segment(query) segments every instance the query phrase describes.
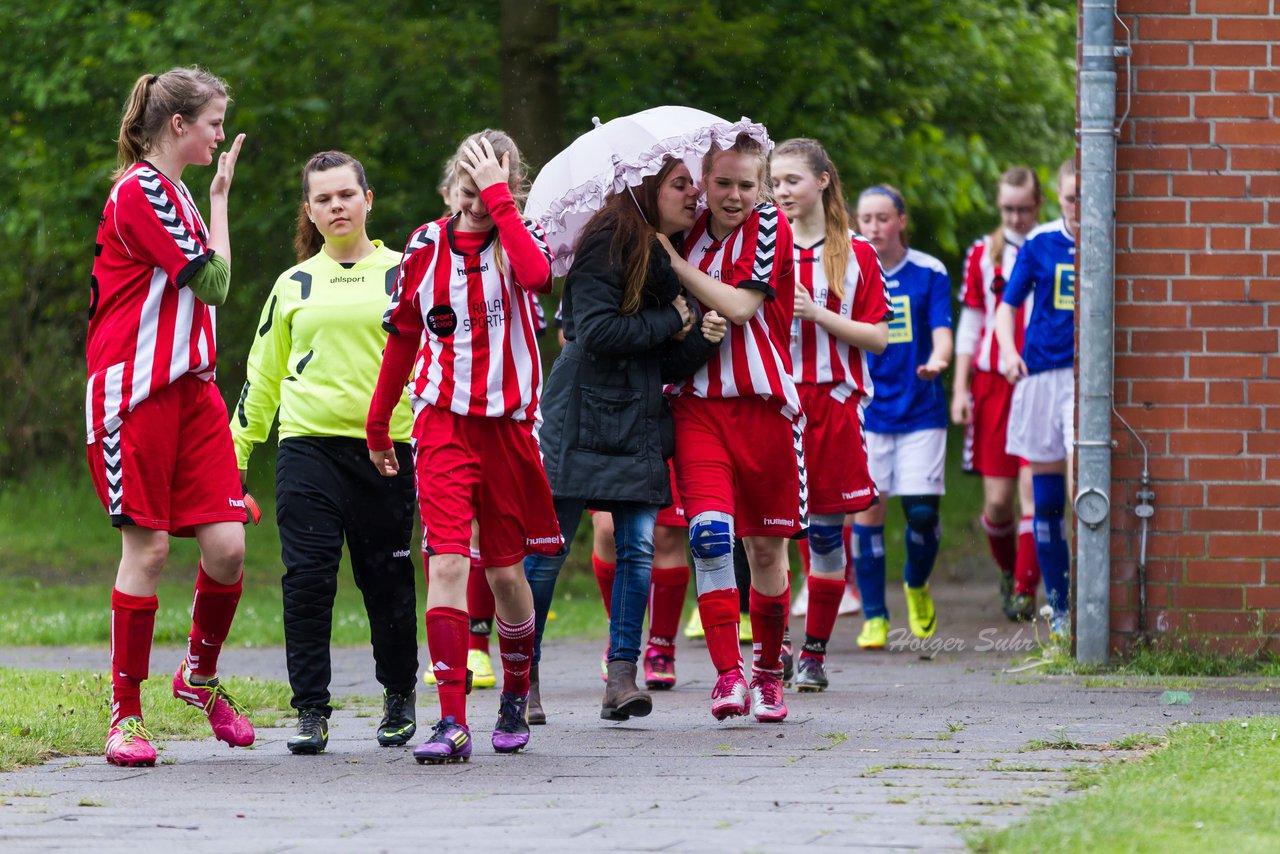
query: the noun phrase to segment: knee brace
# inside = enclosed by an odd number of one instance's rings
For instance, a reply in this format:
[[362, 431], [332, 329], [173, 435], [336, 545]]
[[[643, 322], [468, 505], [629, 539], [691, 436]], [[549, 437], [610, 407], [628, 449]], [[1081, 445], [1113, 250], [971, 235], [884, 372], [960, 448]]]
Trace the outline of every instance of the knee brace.
[[940, 496], [933, 495], [902, 496], [902, 506], [908, 527], [912, 532], [922, 535], [935, 535], [939, 521]]
[[734, 589], [736, 585], [733, 564], [733, 518], [728, 514], [716, 511], [708, 511], [698, 514], [691, 520], [689, 529], [690, 545], [695, 564], [697, 585], [699, 594], [719, 589]]
[[845, 560], [843, 534], [843, 514], [819, 514], [811, 517], [808, 532], [811, 568], [821, 573], [843, 572], [845, 568]]

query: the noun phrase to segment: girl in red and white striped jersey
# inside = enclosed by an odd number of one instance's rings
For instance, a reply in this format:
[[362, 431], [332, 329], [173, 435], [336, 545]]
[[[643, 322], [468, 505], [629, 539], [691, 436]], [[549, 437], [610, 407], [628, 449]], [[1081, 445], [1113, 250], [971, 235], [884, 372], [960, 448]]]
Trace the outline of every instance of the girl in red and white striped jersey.
[[[966, 470], [983, 476], [984, 506], [980, 521], [1001, 574], [1002, 609], [1009, 619], [1030, 619], [1034, 616], [1036, 591], [1039, 581], [1032, 521], [1033, 501], [1030, 470], [1025, 461], [1004, 452], [1013, 387], [1001, 374], [1001, 358], [995, 332], [995, 312], [1018, 252], [1028, 233], [1037, 225], [1042, 198], [1039, 181], [1033, 169], [1013, 167], [1002, 175], [996, 190], [1001, 226], [972, 245], [966, 257], [962, 307], [956, 334], [956, 359], [951, 416], [954, 423], [966, 425], [964, 456]], [[1019, 348], [1032, 308], [1028, 301], [1015, 332]], [[1021, 521], [1015, 515], [1015, 497], [1019, 497], [1023, 512]]]
[[822, 691], [828, 686], [824, 657], [845, 588], [846, 556], [844, 525], [845, 515], [864, 510], [879, 499], [868, 471], [861, 411], [874, 392], [864, 352], [881, 353], [887, 345], [890, 310], [879, 260], [870, 243], [852, 233], [838, 173], [822, 145], [813, 139], [791, 139], [776, 148], [770, 160], [774, 195], [794, 228], [797, 287], [791, 348], [792, 370], [806, 418], [805, 451], [810, 507], [808, 541], [806, 638], [795, 671], [798, 691]]
[[419, 227], [409, 239], [395, 292], [383, 323], [390, 333], [367, 423], [367, 439], [373, 464], [388, 477], [398, 470], [386, 424], [411, 370], [417, 481], [429, 580], [425, 627], [443, 714], [430, 739], [414, 750], [419, 763], [465, 762], [472, 750], [466, 715], [468, 623], [467, 590], [473, 520], [477, 523], [479, 555], [494, 593], [504, 680], [499, 716], [491, 741], [496, 752], [516, 752], [528, 743], [526, 712], [534, 632], [533, 600], [520, 563], [528, 553], [558, 553], [562, 541], [534, 431], [542, 376], [534, 326], [536, 294], [551, 290], [550, 255], [538, 227], [521, 219], [513, 196], [526, 177], [519, 153], [509, 136], [489, 129], [464, 139], [456, 157], [459, 213]]
[[[752, 712], [760, 722], [786, 719], [780, 653], [790, 592], [786, 539], [803, 529], [804, 492], [801, 406], [791, 374], [790, 341], [795, 289], [791, 227], [773, 204], [764, 201], [769, 188], [767, 152], [760, 143], [742, 134], [728, 150], [712, 149], [704, 159], [702, 180], [708, 205], [684, 240], [685, 257], [672, 261], [683, 284], [704, 310], [715, 310], [731, 323], [715, 357], [692, 378], [677, 385], [671, 402], [676, 426], [675, 472], [689, 522], [702, 622], [712, 660], [719, 674], [712, 696], [712, 714], [718, 719]], [[751, 565], [750, 618], [755, 648], [749, 701], [738, 645], [739, 610], [732, 555], [735, 536], [743, 538]]]
[[211, 227], [207, 227], [180, 176], [188, 165], [209, 165], [222, 140], [228, 97], [223, 81], [196, 67], [138, 77], [126, 106], [119, 136], [119, 168], [97, 232], [87, 344], [88, 380], [86, 397], [87, 457], [96, 492], [122, 536], [122, 555], [111, 602], [112, 711], [105, 758], [118, 766], [154, 765], [156, 754], [142, 725], [140, 684], [147, 676], [157, 602], [156, 587], [167, 556], [169, 535], [196, 537], [201, 551], [187, 657], [174, 677], [174, 696], [206, 710], [216, 736], [231, 746], [246, 746], [255, 740], [252, 725], [216, 678], [217, 660], [240, 598], [246, 515], [225, 406], [215, 384], [215, 307], [225, 300], [230, 277], [228, 197], [243, 134], [220, 156], [210, 191]]

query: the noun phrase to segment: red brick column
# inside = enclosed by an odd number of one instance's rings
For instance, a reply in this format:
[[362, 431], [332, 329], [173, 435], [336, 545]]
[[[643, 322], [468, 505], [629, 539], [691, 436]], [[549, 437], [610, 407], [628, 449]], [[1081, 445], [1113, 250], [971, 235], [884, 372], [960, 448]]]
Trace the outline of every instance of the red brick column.
[[[1118, 13], [1133, 32], [1132, 104], [1117, 150], [1116, 295], [1116, 408], [1148, 445], [1156, 508], [1148, 541], [1148, 627], [1153, 636], [1194, 635], [1221, 648], [1254, 648], [1260, 632], [1280, 641], [1280, 284], [1280, 122], [1276, 122], [1276, 100], [1280, 91], [1280, 0], [1119, 0]], [[1133, 513], [1143, 457], [1126, 430], [1116, 421], [1113, 434], [1119, 445], [1114, 463], [1112, 643], [1122, 653], [1132, 641], [1137, 627], [1137, 520]], [[1118, 64], [1117, 112], [1124, 112], [1127, 83], [1122, 59]], [[1124, 44], [1124, 30], [1117, 26], [1117, 44]]]

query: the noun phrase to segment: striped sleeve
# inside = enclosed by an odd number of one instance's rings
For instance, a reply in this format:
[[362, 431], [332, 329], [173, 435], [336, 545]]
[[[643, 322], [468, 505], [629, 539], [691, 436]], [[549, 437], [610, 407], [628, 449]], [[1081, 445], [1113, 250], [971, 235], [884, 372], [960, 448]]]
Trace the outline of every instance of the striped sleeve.
[[[778, 252], [779, 212], [775, 206], [768, 203], [757, 206], [750, 220], [743, 227], [743, 244], [735, 262], [729, 283], [737, 287], [743, 287], [764, 292], [767, 299], [772, 299], [776, 292], [776, 279], [783, 253]], [[790, 250], [785, 259], [790, 260]]]
[[119, 185], [115, 221], [123, 245], [131, 256], [148, 265], [161, 268], [175, 285], [182, 287], [205, 265], [214, 254], [183, 218], [180, 206], [162, 177], [152, 169], [142, 167]]
[[852, 239], [852, 254], [859, 270], [859, 276], [851, 314], [852, 320], [874, 324], [892, 319], [893, 313], [878, 255], [870, 242], [855, 235]]
[[416, 343], [422, 332], [424, 325], [419, 296], [419, 289], [437, 246], [438, 230], [430, 223], [418, 228], [409, 238], [402, 257], [388, 307], [383, 317], [383, 327], [392, 335], [408, 334]]

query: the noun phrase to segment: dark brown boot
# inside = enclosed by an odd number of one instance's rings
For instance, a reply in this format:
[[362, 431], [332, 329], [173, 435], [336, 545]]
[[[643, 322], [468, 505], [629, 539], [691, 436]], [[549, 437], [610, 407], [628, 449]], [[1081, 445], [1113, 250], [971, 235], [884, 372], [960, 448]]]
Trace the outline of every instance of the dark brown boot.
[[546, 715], [541, 703], [539, 681], [539, 666], [535, 664], [531, 666], [529, 675], [530, 681], [526, 718], [528, 725], [546, 725]]
[[639, 689], [636, 684], [637, 663], [620, 660], [610, 660], [607, 665], [607, 681], [601, 712], [601, 719], [618, 721], [627, 720], [632, 716], [647, 716], [652, 710], [652, 701], [649, 694]]

